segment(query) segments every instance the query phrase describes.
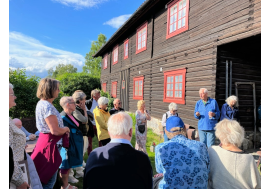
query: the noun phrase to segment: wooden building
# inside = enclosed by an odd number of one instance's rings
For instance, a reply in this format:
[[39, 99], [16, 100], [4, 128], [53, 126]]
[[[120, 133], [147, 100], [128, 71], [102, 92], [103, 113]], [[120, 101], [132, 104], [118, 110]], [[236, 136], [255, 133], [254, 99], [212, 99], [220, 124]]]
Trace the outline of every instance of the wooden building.
[[[208, 89], [210, 97], [216, 99], [220, 108], [225, 102], [226, 95], [235, 94], [235, 82], [255, 82], [256, 94], [256, 106], [260, 105], [261, 88], [261, 0], [169, 0], [146, 0], [132, 15], [112, 36], [93, 57], [103, 56], [101, 76], [102, 89], [111, 93], [113, 97], [121, 98], [125, 111], [135, 112], [137, 108], [137, 100], [144, 99], [152, 117], [161, 120], [163, 114], [168, 110], [169, 102], [176, 102], [179, 108], [178, 112], [184, 122], [197, 127], [197, 121], [194, 117], [194, 107], [199, 98], [199, 89], [203, 87]], [[253, 94], [251, 85], [240, 85], [238, 91], [241, 119], [241, 124], [248, 130], [253, 130], [254, 124]]]

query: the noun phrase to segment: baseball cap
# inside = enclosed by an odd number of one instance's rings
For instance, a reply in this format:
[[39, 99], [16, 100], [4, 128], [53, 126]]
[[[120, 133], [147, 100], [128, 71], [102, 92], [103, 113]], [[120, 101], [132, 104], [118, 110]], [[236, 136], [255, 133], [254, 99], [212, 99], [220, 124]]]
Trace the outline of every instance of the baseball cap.
[[177, 116], [172, 116], [168, 118], [166, 122], [166, 129], [167, 131], [172, 133], [175, 132], [177, 131], [170, 131], [172, 128], [177, 127], [184, 128], [184, 124], [181, 118]]

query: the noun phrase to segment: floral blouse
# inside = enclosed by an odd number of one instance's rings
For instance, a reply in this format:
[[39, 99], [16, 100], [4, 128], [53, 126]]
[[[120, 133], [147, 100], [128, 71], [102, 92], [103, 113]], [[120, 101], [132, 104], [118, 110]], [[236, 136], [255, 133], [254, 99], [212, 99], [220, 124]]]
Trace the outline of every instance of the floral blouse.
[[210, 164], [208, 152], [206, 148], [205, 144], [201, 143], [197, 141], [188, 139], [182, 135], [177, 135], [169, 141], [160, 144], [156, 146], [155, 153], [155, 157], [156, 171], [159, 173], [163, 173], [163, 179], [159, 183], [159, 189], [164, 189], [197, 188], [206, 189], [208, 184], [208, 176], [210, 169], [209, 162]]
[[24, 183], [23, 174], [18, 162], [23, 160], [24, 158], [24, 154], [26, 141], [26, 137], [25, 133], [14, 124], [11, 118], [9, 118], [9, 145], [12, 149], [13, 150], [14, 166], [14, 172], [11, 181], [13, 183], [17, 186], [19, 186]]

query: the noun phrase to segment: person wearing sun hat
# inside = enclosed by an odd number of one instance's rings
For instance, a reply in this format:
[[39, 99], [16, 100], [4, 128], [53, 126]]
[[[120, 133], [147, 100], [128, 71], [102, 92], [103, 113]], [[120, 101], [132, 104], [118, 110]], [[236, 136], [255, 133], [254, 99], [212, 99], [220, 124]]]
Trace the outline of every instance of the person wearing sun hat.
[[155, 158], [156, 170], [158, 174], [154, 176], [153, 186], [160, 189], [167, 188], [207, 188], [208, 182], [208, 175], [210, 170], [209, 161], [209, 157], [207, 149], [204, 143], [186, 138], [186, 126], [180, 117], [172, 116], [167, 119], [166, 124], [165, 132], [167, 136], [170, 140], [162, 143], [156, 146], [155, 153]]

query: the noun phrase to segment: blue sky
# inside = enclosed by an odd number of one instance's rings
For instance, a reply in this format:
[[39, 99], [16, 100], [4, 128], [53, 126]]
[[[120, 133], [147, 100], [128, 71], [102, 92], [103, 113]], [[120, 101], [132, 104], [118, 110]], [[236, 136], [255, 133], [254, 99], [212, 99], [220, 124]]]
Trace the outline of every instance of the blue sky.
[[84, 64], [84, 56], [89, 52], [91, 45], [91, 41], [97, 40], [98, 35], [102, 33], [106, 35], [107, 39], [115, 32], [145, 0], [9, 0], [9, 68], [26, 68], [28, 74], [35, 75], [42, 77], [47, 76], [47, 69], [54, 67], [60, 63], [68, 64], [72, 64], [81, 71]]

